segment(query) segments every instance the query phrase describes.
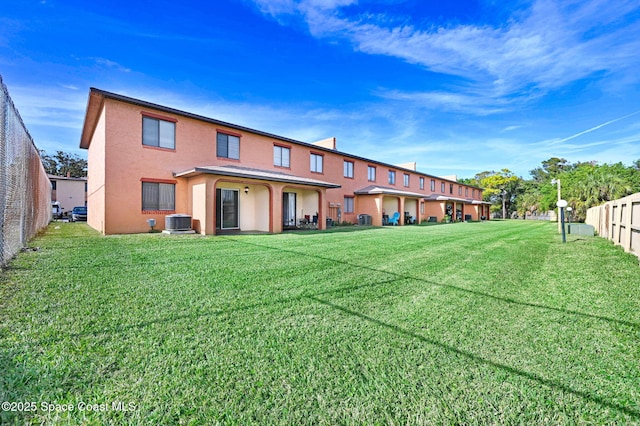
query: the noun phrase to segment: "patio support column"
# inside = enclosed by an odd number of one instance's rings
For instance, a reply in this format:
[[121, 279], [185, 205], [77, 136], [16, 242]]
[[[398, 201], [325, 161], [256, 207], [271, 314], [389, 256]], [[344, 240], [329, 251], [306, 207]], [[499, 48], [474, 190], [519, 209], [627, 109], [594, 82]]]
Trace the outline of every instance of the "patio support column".
[[217, 179], [211, 178], [207, 178], [205, 182], [205, 209], [206, 215], [204, 219], [204, 225], [201, 221], [201, 230], [204, 226], [204, 231], [205, 235], [215, 235], [216, 231], [215, 221], [216, 217], [215, 192]]
[[326, 190], [324, 189], [318, 191], [318, 208], [317, 206], [318, 218], [317, 229], [322, 230], [326, 229], [326, 214], [325, 210]]
[[271, 195], [272, 199], [272, 208], [271, 227], [274, 233], [281, 233], [283, 230], [282, 203], [283, 203], [283, 185], [279, 184], [273, 184], [273, 191]]

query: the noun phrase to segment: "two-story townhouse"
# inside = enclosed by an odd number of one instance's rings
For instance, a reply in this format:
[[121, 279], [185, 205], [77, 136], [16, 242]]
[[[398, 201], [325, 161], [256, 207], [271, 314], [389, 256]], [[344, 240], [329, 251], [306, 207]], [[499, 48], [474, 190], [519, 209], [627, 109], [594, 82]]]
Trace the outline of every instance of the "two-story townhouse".
[[[328, 219], [356, 222], [360, 214], [371, 215], [373, 225], [382, 225], [385, 216], [397, 211], [420, 221], [432, 217], [440, 220], [447, 212], [460, 210], [468, 218], [476, 220], [488, 214], [488, 209], [482, 201], [482, 189], [418, 172], [410, 165], [395, 166], [337, 151], [334, 137], [310, 144], [136, 99], [92, 88], [89, 97], [80, 146], [88, 150], [88, 225], [106, 234], [143, 232], [149, 229], [147, 219], [154, 218], [161, 228], [165, 215], [183, 212], [192, 216], [194, 229], [201, 234], [247, 231], [280, 232], [308, 220], [316, 223], [319, 229], [324, 229]], [[454, 192], [437, 192], [438, 183]]]

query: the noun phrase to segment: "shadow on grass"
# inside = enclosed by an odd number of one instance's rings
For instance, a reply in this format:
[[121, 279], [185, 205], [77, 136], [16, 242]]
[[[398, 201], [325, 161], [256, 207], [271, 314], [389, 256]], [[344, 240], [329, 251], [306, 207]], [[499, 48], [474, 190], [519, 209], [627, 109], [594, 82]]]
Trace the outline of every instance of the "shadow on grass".
[[243, 241], [235, 240], [239, 244], [249, 245], [277, 251], [289, 253], [293, 255], [311, 257], [325, 261], [340, 263], [353, 268], [366, 270], [379, 273], [386, 274], [396, 277], [396, 279], [420, 281], [430, 285], [446, 288], [465, 293], [488, 298], [510, 304], [535, 308], [558, 312], [608, 322], [634, 328], [640, 331], [640, 324], [628, 321], [587, 313], [559, 308], [529, 302], [525, 302], [510, 298], [498, 296], [449, 284], [445, 284], [428, 280], [410, 275], [406, 275], [349, 262], [344, 260], [336, 259], [319, 255], [310, 255], [306, 253], [301, 253], [294, 250], [284, 249], [280, 247], [275, 247]]
[[[594, 394], [575, 389], [558, 381], [550, 380], [532, 373], [525, 371], [481, 357], [473, 353], [421, 335], [411, 331], [325, 300], [323, 296], [349, 292], [395, 282], [401, 280], [411, 280], [491, 299], [510, 304], [564, 313], [581, 317], [594, 319], [640, 329], [640, 324], [596, 315], [541, 305], [493, 295], [452, 285], [430, 281], [426, 279], [360, 265], [343, 260], [300, 252], [236, 239], [228, 238], [239, 245], [249, 245], [292, 255], [312, 257], [329, 262], [340, 263], [349, 267], [387, 275], [390, 279], [376, 282], [333, 289], [310, 294], [306, 294], [226, 309], [211, 311], [192, 312], [188, 314], [171, 316], [129, 325], [123, 325], [105, 329], [63, 336], [72, 339], [91, 336], [100, 337], [106, 334], [118, 334], [131, 330], [140, 329], [156, 324], [170, 323], [175, 321], [222, 315], [250, 310], [261, 307], [307, 300], [330, 308], [390, 330], [400, 335], [439, 347], [451, 353], [466, 358], [473, 362], [486, 365], [570, 394], [636, 418], [640, 418], [639, 410], [612, 402]], [[41, 344], [51, 343], [58, 340], [53, 338], [39, 340]], [[4, 359], [3, 364], [11, 363], [9, 359]]]
[[530, 380], [535, 381], [545, 386], [563, 391], [577, 396], [583, 399], [591, 401], [603, 406], [622, 412], [633, 417], [640, 418], [640, 411], [635, 410], [606, 400], [598, 396], [585, 392], [574, 389], [559, 382], [543, 378], [535, 374], [524, 371], [480, 357], [471, 352], [465, 351], [452, 346], [407, 330], [395, 325], [386, 323], [369, 316], [338, 305], [314, 296], [308, 296], [308, 298], [331, 308], [360, 319], [391, 330], [395, 333], [439, 347], [447, 351], [464, 357], [474, 362], [487, 365], [491, 367], [500, 369], [517, 376]]
[[[425, 342], [442, 348], [448, 351], [465, 357], [475, 362], [481, 363], [539, 383], [545, 386], [551, 387], [621, 412], [636, 418], [640, 418], [640, 411], [612, 402], [593, 394], [574, 389], [562, 383], [544, 378], [532, 373], [524, 371], [480, 357], [470, 352], [462, 350], [442, 342], [425, 337], [392, 324], [386, 323], [364, 314], [349, 309], [319, 298], [320, 294], [307, 295], [306, 298], [385, 328], [390, 329], [399, 334]], [[492, 299], [510, 304], [525, 306], [552, 311], [624, 325], [640, 330], [640, 325], [635, 323], [601, 316], [525, 302], [493, 295], [447, 284], [436, 283], [425, 279], [378, 269], [317, 255], [313, 255], [312, 257], [374, 272], [386, 274], [396, 277], [389, 282], [400, 280], [412, 280], [419, 281], [432, 285], [451, 289], [462, 292]], [[297, 255], [303, 254], [295, 251], [242, 241], [236, 241], [241, 244], [252, 245]], [[356, 288], [354, 287], [326, 291], [325, 294], [348, 291]], [[374, 283], [367, 286], [376, 286], [383, 283]], [[361, 288], [366, 286], [357, 286]]]

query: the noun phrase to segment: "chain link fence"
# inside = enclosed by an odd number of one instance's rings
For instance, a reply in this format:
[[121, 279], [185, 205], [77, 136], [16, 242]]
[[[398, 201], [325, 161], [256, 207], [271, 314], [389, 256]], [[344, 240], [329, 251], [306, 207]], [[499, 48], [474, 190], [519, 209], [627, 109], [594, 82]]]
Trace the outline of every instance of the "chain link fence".
[[11, 258], [40, 230], [48, 224], [51, 216], [51, 185], [43, 166], [37, 149], [9, 95], [8, 90], [0, 76], [0, 220], [0, 267], [4, 267]]

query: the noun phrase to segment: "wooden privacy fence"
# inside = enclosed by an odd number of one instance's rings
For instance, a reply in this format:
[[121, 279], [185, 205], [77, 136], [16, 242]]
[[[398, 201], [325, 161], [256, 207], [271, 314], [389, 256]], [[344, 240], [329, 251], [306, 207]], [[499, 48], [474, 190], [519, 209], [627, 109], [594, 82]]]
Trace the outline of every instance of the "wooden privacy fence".
[[598, 233], [599, 236], [612, 240], [614, 243], [623, 247], [625, 251], [632, 253], [640, 258], [640, 192], [617, 200], [607, 202], [602, 205], [588, 209], [586, 217], [586, 223], [592, 225]]

